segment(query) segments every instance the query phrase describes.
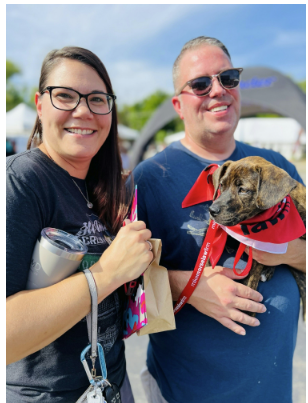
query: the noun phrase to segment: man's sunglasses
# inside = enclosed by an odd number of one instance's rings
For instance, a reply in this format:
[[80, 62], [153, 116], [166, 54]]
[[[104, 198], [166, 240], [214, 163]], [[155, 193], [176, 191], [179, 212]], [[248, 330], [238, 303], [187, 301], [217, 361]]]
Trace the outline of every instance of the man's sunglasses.
[[233, 68], [231, 69], [225, 70], [217, 74], [209, 76], [204, 76], [196, 78], [185, 83], [185, 85], [178, 91], [177, 95], [179, 95], [187, 85], [191, 88], [194, 94], [198, 96], [205, 96], [209, 94], [212, 88], [212, 81], [214, 77], [217, 77], [222, 87], [228, 90], [236, 88], [240, 82], [240, 75], [244, 68]]

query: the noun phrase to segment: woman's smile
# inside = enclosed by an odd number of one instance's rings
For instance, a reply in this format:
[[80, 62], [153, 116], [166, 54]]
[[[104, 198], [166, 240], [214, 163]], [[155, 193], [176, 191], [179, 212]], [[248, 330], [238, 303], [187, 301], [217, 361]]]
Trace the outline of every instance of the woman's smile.
[[74, 135], [77, 137], [82, 137], [91, 135], [96, 133], [98, 131], [94, 129], [82, 128], [78, 127], [74, 127], [72, 128], [65, 128], [64, 130], [69, 133], [69, 134]]
[[[82, 98], [80, 99], [76, 108], [72, 110], [62, 110], [54, 106], [51, 100], [51, 96], [50, 91], [42, 94], [38, 97], [37, 108], [39, 116], [41, 120], [43, 131], [43, 141], [50, 155], [60, 166], [68, 171], [72, 175], [71, 166], [82, 166], [86, 176], [91, 161], [105, 142], [109, 134], [112, 121], [112, 114], [98, 114], [94, 113], [90, 110], [86, 99]], [[107, 93], [106, 85], [97, 72], [87, 65], [75, 60], [63, 60], [55, 67], [49, 76], [47, 84], [52, 88], [59, 87], [61, 88], [68, 87], [77, 91], [83, 94], [87, 94], [99, 92]], [[62, 94], [57, 94], [58, 98]], [[62, 106], [58, 104], [55, 106]]]

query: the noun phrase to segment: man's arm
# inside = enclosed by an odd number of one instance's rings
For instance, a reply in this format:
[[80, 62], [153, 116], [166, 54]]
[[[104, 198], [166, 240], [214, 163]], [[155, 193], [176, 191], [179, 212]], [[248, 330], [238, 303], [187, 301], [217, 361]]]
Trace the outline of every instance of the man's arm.
[[[302, 272], [306, 272], [306, 240], [301, 239], [297, 239], [288, 243], [287, 253], [283, 254], [273, 254], [253, 249], [253, 259], [260, 263], [264, 265], [271, 266], [276, 266], [282, 264], [286, 264]], [[249, 249], [248, 247], [244, 250], [248, 255]]]
[[[236, 333], [242, 335], [246, 334], [245, 329], [234, 321], [251, 326], [257, 326], [261, 323], [255, 318], [251, 317], [240, 310], [262, 313], [266, 311], [266, 307], [260, 303], [263, 299], [261, 294], [242, 284], [231, 280], [236, 277], [231, 269], [224, 268], [220, 266], [216, 266], [213, 270], [211, 267], [206, 267], [194, 292], [188, 302], [202, 313], [211, 317], [219, 322], [224, 326]], [[176, 301], [185, 287], [191, 275], [190, 271], [168, 271], [173, 300]]]

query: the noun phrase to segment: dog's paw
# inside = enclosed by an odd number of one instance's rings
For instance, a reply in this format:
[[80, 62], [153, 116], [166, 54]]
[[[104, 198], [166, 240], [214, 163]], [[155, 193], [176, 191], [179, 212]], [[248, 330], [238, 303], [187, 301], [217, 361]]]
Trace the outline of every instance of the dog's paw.
[[263, 282], [269, 281], [273, 276], [274, 275], [275, 267], [265, 266], [264, 267], [262, 271], [260, 280]]

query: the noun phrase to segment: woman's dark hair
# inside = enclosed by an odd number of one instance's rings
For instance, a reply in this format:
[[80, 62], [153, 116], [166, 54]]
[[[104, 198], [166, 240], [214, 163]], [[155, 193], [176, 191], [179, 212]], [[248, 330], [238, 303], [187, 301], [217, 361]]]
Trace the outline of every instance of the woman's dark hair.
[[[127, 205], [130, 201], [127, 196], [125, 186], [125, 177], [122, 173], [122, 163], [118, 144], [117, 117], [116, 105], [114, 104], [112, 111], [112, 122], [109, 134], [103, 145], [92, 159], [86, 179], [90, 197], [95, 209], [98, 213], [100, 219], [114, 235], [120, 228], [124, 219], [128, 209]], [[109, 76], [105, 67], [99, 58], [89, 50], [82, 48], [69, 46], [58, 50], [54, 50], [48, 53], [43, 62], [39, 84], [39, 92], [43, 91], [46, 87], [48, 78], [52, 70], [64, 59], [68, 59], [75, 60], [94, 68], [106, 85], [107, 93], [113, 94], [112, 86]], [[42, 127], [38, 115], [34, 127], [28, 141], [27, 148], [36, 147], [43, 142], [42, 131]]]

